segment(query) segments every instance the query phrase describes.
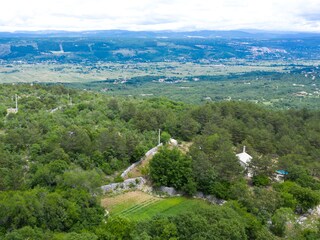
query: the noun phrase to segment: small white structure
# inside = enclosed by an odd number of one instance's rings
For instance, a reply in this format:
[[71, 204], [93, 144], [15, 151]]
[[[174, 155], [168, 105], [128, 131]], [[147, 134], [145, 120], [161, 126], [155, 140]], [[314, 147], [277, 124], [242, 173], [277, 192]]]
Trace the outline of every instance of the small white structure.
[[8, 108], [7, 111], [7, 115], [11, 113], [14, 114], [15, 114], [19, 111], [18, 110], [17, 108]]
[[288, 175], [288, 172], [284, 170], [276, 170], [275, 173], [274, 177], [275, 176], [274, 180], [278, 182], [284, 182], [285, 176]]
[[16, 107], [14, 108], [8, 108], [7, 111], [7, 115], [11, 113], [14, 114], [18, 113], [18, 98], [16, 93], [15, 97], [15, 101]]
[[245, 168], [247, 168], [252, 159], [252, 155], [251, 157], [247, 152], [246, 154], [246, 148], [244, 145], [243, 150], [243, 152], [235, 155], [238, 157], [238, 158], [240, 162], [240, 165]]
[[174, 146], [178, 146], [178, 141], [172, 138], [170, 138], [169, 143], [170, 145]]

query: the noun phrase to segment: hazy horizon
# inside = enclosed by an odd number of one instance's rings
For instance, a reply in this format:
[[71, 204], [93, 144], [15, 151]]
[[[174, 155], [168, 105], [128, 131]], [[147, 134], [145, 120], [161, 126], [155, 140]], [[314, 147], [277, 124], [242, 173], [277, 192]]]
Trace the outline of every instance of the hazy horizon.
[[54, 1], [44, 0], [12, 0], [5, 3], [0, 10], [0, 32], [27, 31], [55, 30], [72, 31], [107, 30], [119, 29], [133, 31], [187, 31], [210, 30], [236, 30], [247, 29], [269, 31], [302, 32], [320, 32], [320, 0], [227, 0], [218, 0], [214, 1], [204, 0], [190, 0], [186, 1], [180, 0], [139, 0], [135, 1], [125, 0], [110, 1], [106, 0], [58, 0]]
[[63, 32], [86, 32], [113, 31], [118, 31], [139, 32], [150, 32], [159, 33], [164, 32], [162, 33], [169, 32], [175, 33], [184, 32], [195, 32], [208, 31], [227, 32], [229, 31], [249, 33], [265, 33], [284, 34], [289, 33], [287, 34], [301, 33], [320, 34], [320, 32], [314, 31], [305, 31], [283, 30], [275, 30], [253, 29], [230, 29], [226, 30], [220, 29], [203, 29], [195, 30], [181, 29], [173, 30], [169, 29], [157, 30], [139, 30], [117, 29], [78, 29], [74, 30], [54, 29], [41, 29], [37, 30], [22, 30], [2, 31], [0, 30], [1, 33], [29, 33], [27, 32], [34, 33], [53, 33], [58, 32], [56, 33]]

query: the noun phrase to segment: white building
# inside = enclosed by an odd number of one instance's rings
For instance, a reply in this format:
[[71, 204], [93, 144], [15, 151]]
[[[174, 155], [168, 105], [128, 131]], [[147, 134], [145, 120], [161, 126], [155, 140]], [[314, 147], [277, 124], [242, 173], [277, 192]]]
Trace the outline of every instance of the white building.
[[170, 138], [169, 143], [170, 145], [174, 146], [178, 146], [178, 141], [172, 138]]
[[243, 152], [235, 155], [238, 157], [238, 158], [242, 167], [247, 168], [252, 159], [252, 155], [251, 157], [247, 152], [246, 154], [246, 148], [245, 145], [243, 148]]
[[18, 98], [16, 94], [15, 96], [15, 101], [16, 107], [14, 108], [8, 108], [7, 111], [7, 115], [11, 113], [14, 114], [18, 113]]

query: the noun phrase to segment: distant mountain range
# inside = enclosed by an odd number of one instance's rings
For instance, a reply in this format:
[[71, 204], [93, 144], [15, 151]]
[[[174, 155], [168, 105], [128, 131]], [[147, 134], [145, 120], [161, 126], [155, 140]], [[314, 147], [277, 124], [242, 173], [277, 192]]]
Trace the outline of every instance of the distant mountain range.
[[14, 61], [18, 60], [31, 62], [52, 61], [64, 63], [68, 62], [97, 61], [122, 62], [161, 62], [168, 61], [191, 62], [212, 62], [229, 59], [264, 60], [305, 59], [320, 59], [320, 33], [278, 32], [270, 32], [254, 30], [224, 31], [192, 31], [188, 32], [160, 31], [147, 31], [104, 30], [106, 31], [89, 31], [75, 32], [61, 31], [7, 32], [0, 33], [0, 60]]
[[227, 38], [231, 39], [242, 38], [263, 39], [286, 38], [301, 38], [320, 37], [320, 33], [300, 32], [276, 32], [256, 30], [236, 30], [224, 31], [212, 30], [190, 31], [138, 31], [116, 30], [98, 30], [82, 31], [78, 32], [74, 31], [46, 30], [40, 31], [27, 31], [5, 32], [0, 32], [0, 38], [24, 38], [28, 37], [33, 38], [45, 37], [43, 38], [58, 37], [83, 37], [92, 38], [90, 37], [99, 38]]

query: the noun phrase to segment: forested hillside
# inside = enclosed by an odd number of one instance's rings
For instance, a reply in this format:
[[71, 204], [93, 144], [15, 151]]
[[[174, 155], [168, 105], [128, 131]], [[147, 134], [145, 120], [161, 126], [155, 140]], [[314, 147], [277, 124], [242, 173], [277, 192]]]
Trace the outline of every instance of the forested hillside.
[[60, 33], [43, 34], [29, 33], [32, 35], [15, 33], [9, 34], [0, 33], [0, 58], [9, 61], [22, 60], [32, 62], [37, 62], [50, 61], [64, 63], [96, 62], [100, 61], [113, 62], [161, 62], [165, 61], [194, 62], [214, 62], [218, 60], [237, 59], [255, 60], [259, 61], [264, 60], [296, 60], [300, 59], [311, 60], [319, 60], [319, 34], [295, 34], [272, 36], [269, 34], [251, 34], [243, 32], [234, 32], [226, 35], [222, 32], [203, 32], [148, 32], [123, 32], [123, 36], [117, 32], [103, 33], [98, 34], [92, 33]]
[[[320, 204], [320, 111], [307, 109], [275, 111], [245, 102], [225, 102], [190, 105], [161, 98], [143, 99], [112, 97], [94, 92], [73, 90], [58, 86], [49, 86], [18, 84], [0, 86], [0, 239], [276, 239], [280, 238], [295, 239], [320, 239], [320, 221], [309, 217], [308, 222], [297, 222], [298, 217]], [[115, 181], [122, 181], [118, 174], [132, 163], [140, 159], [146, 151], [157, 144], [158, 129], [179, 140], [192, 143], [189, 152], [183, 153], [177, 149], [163, 147], [150, 163], [149, 178], [155, 186], [170, 186], [183, 191], [190, 196], [199, 191], [228, 201], [223, 206], [211, 205], [169, 217], [160, 215], [146, 221], [134, 221], [119, 217], [108, 217], [100, 203], [100, 186]], [[251, 164], [253, 179], [248, 179], [235, 154], [241, 152], [244, 145], [253, 157]], [[280, 169], [288, 172], [284, 182], [274, 182], [274, 171]], [[18, 97], [18, 113], [7, 113], [7, 109], [15, 106], [14, 97], [16, 93]]]

